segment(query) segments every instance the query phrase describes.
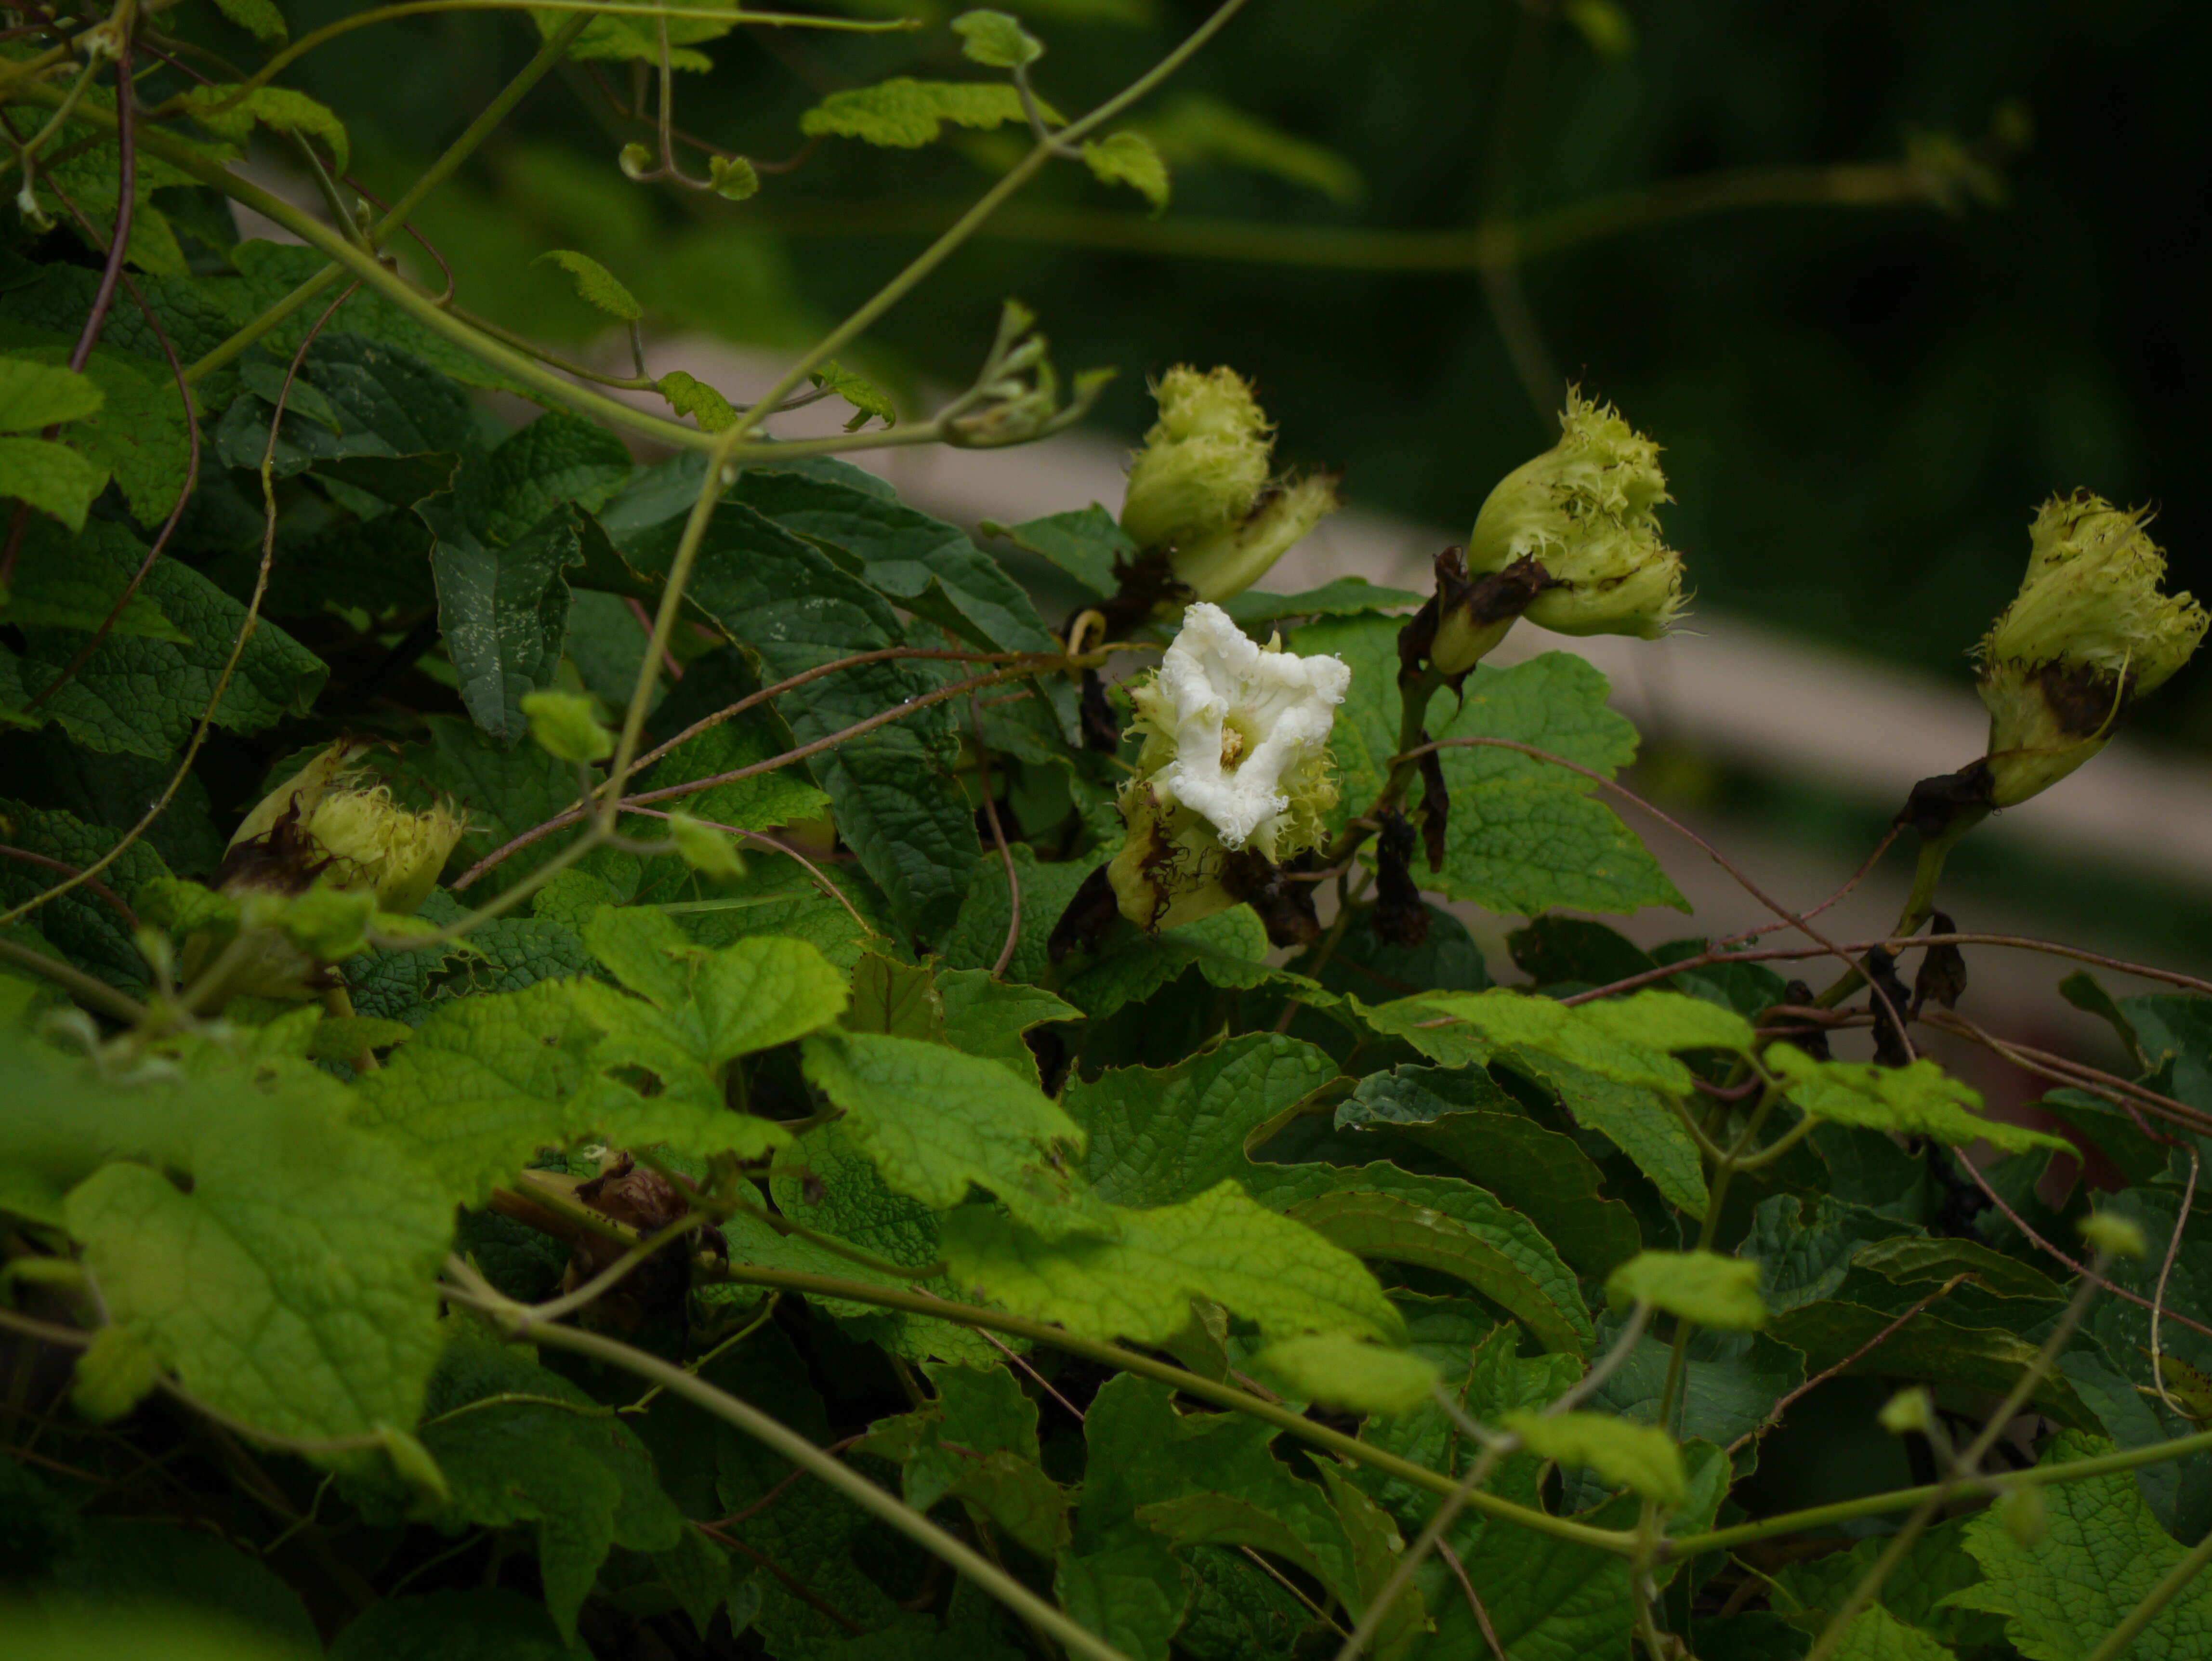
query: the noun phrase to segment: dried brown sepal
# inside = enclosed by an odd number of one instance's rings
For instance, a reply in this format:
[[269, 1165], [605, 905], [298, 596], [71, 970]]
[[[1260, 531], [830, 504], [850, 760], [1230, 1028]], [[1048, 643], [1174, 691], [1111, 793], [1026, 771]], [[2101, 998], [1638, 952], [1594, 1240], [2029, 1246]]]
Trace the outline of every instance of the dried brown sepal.
[[1429, 914], [1410, 867], [1416, 843], [1414, 830], [1403, 813], [1393, 808], [1382, 817], [1376, 843], [1376, 901], [1370, 917], [1370, 925], [1377, 939], [1390, 946], [1410, 949], [1423, 944], [1429, 928]]
[[1916, 783], [1893, 823], [1915, 830], [1923, 840], [1935, 840], [1949, 831], [1964, 816], [1977, 820], [1986, 816], [1992, 807], [1994, 781], [1986, 760], [1978, 759], [1954, 773], [1927, 777]]
[[[1916, 1017], [1930, 1000], [1948, 1009], [1954, 1009], [1967, 987], [1967, 970], [1961, 951], [1955, 944], [1927, 946], [1914, 983], [1911, 1008]], [[1948, 915], [1937, 910], [1932, 915], [1930, 933], [1940, 936], [1957, 932], [1954, 922]]]
[[1058, 964], [1076, 949], [1092, 950], [1119, 915], [1119, 902], [1109, 874], [1109, 865], [1100, 864], [1085, 879], [1054, 925], [1047, 942], [1049, 959]]
[[1262, 922], [1271, 945], [1279, 947], [1310, 946], [1321, 934], [1311, 884], [1290, 880], [1282, 869], [1254, 850], [1245, 849], [1230, 853], [1222, 863], [1221, 883], [1238, 901], [1250, 906]]
[[[716, 1245], [726, 1257], [727, 1247], [719, 1230], [709, 1227], [670, 1244], [639, 1266], [587, 1308], [586, 1320], [632, 1332], [650, 1323], [681, 1320], [691, 1277], [690, 1239], [696, 1238]], [[678, 1222], [695, 1208], [695, 1192], [689, 1183], [638, 1164], [629, 1153], [621, 1153], [596, 1177], [577, 1186], [574, 1197], [596, 1213], [647, 1238]], [[562, 1283], [563, 1292], [575, 1290], [610, 1267], [630, 1249], [627, 1243], [585, 1233], [574, 1240]]]
[[1869, 1000], [1874, 1021], [1875, 1062], [1880, 1066], [1896, 1068], [1909, 1066], [1915, 1056], [1903, 1027], [1901, 1016], [1911, 1005], [1911, 998], [1896, 972], [1896, 959], [1886, 949], [1876, 946], [1867, 952], [1863, 961], [1866, 977], [1876, 994]]
[[289, 804], [266, 833], [234, 843], [225, 853], [214, 877], [213, 886], [234, 895], [248, 890], [293, 897], [306, 892], [331, 863], [331, 858], [305, 832], [297, 801]]
[[[1442, 751], [1431, 749], [1419, 758], [1419, 775], [1424, 790], [1419, 810], [1425, 851], [1431, 873], [1441, 872], [1443, 865], [1451, 801], [1443, 771]], [[1425, 730], [1419, 734], [1422, 745], [1431, 741]]]

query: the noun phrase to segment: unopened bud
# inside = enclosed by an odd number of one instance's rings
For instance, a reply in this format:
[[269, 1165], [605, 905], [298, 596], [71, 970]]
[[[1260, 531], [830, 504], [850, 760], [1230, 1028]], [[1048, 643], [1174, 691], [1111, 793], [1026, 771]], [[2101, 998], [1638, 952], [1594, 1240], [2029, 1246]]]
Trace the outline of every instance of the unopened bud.
[[2010, 1489], [1998, 1499], [1995, 1507], [2000, 1522], [2017, 1545], [2030, 1550], [2042, 1541], [2049, 1529], [2046, 1501], [2039, 1488], [2023, 1488]]
[[1486, 500], [1468, 539], [1468, 564], [1473, 573], [1498, 572], [1523, 557], [1537, 560], [1553, 585], [1530, 601], [1524, 615], [1540, 626], [1570, 635], [1624, 634], [1654, 639], [1666, 631], [1683, 604], [1681, 557], [1662, 541], [1656, 508], [1669, 500], [1656, 443], [1631, 428], [1610, 405], [1599, 405], [1571, 390], [1558, 445], [1507, 475]]
[[2083, 1239], [2099, 1254], [2106, 1257], [2142, 1259], [2147, 1254], [2147, 1242], [2142, 1229], [2133, 1221], [2108, 1211], [2093, 1211], [2077, 1225]]
[[671, 813], [666, 823], [678, 855], [688, 867], [706, 875], [725, 880], [735, 880], [745, 875], [745, 865], [732, 837], [718, 826], [704, 823], [679, 812]]
[[1501, 642], [1514, 623], [1554, 582], [1539, 561], [1526, 556], [1502, 568], [1470, 579], [1463, 548], [1446, 548], [1435, 560], [1435, 596], [1415, 618], [1400, 648], [1404, 668], [1410, 672], [1420, 658], [1455, 684]]
[[1899, 1391], [1881, 1409], [1877, 1418], [1882, 1428], [1894, 1435], [1928, 1432], [1934, 1421], [1931, 1397], [1924, 1388], [1916, 1386]]
[[2207, 630], [2207, 615], [2190, 594], [2161, 593], [2166, 558], [2143, 530], [2146, 511], [2121, 509], [2084, 490], [2046, 502], [2031, 526], [2031, 555], [2021, 590], [1978, 648], [1980, 695], [1992, 718], [1987, 764], [1993, 805], [2003, 808], [2027, 800], [2068, 775], [2101, 749], [2130, 706], [2171, 677], [2193, 653]]
[[1203, 373], [1184, 365], [1169, 369], [1154, 388], [1160, 415], [1133, 461], [1120, 523], [1140, 550], [1180, 545], [1241, 521], [1251, 513], [1269, 475], [1272, 451], [1270, 428], [1247, 382], [1226, 367]]
[[1198, 601], [1218, 603], [1244, 592], [1267, 573], [1281, 557], [1340, 505], [1334, 478], [1316, 474], [1302, 480], [1286, 482], [1264, 491], [1248, 516], [1203, 535], [1177, 543], [1170, 559], [1171, 574]]
[[599, 721], [591, 699], [579, 694], [555, 690], [539, 690], [523, 696], [520, 707], [530, 723], [532, 738], [541, 747], [560, 760], [583, 766], [606, 759], [615, 750], [614, 735]]

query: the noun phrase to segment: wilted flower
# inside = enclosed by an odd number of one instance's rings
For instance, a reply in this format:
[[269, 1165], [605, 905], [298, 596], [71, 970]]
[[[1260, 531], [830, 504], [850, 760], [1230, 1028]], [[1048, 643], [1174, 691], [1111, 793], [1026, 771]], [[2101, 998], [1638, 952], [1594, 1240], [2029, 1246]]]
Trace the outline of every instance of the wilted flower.
[[2143, 531], [2146, 511], [2121, 509], [2083, 490], [2045, 503], [2031, 526], [2031, 555], [2021, 590], [1976, 650], [1981, 662], [1978, 691], [1992, 717], [1988, 757], [1992, 805], [2002, 808], [2025, 800], [2065, 776], [2101, 748], [2130, 705], [2168, 679], [2189, 659], [2207, 630], [2207, 615], [2191, 595], [2161, 593], [2166, 557]]
[[1109, 872], [1122, 914], [1146, 928], [1173, 927], [1225, 909], [1244, 897], [1243, 880], [1223, 881], [1233, 855], [1247, 852], [1273, 864], [1318, 844], [1325, 831], [1322, 816], [1336, 799], [1326, 746], [1336, 710], [1350, 687], [1350, 667], [1334, 656], [1302, 657], [1282, 649], [1279, 642], [1256, 646], [1217, 605], [1194, 604], [1152, 680], [1134, 691], [1139, 727], [1146, 735], [1138, 776], [1124, 790], [1122, 806], [1128, 837]]
[[411, 915], [426, 901], [465, 827], [465, 818], [442, 801], [418, 812], [394, 803], [388, 786], [365, 782], [368, 775], [356, 764], [366, 745], [344, 739], [329, 746], [266, 797], [246, 818], [228, 845], [221, 875], [222, 886], [234, 896], [255, 890], [302, 893], [319, 877], [336, 892], [373, 892], [377, 910]]
[[1485, 501], [1468, 539], [1468, 564], [1473, 573], [1498, 572], [1524, 557], [1537, 560], [1552, 584], [1532, 598], [1523, 615], [1540, 626], [1569, 635], [1626, 634], [1653, 639], [1665, 632], [1683, 604], [1681, 560], [1661, 538], [1656, 508], [1669, 500], [1655, 442], [1631, 429], [1611, 405], [1598, 405], [1571, 390], [1558, 445], [1507, 475]]

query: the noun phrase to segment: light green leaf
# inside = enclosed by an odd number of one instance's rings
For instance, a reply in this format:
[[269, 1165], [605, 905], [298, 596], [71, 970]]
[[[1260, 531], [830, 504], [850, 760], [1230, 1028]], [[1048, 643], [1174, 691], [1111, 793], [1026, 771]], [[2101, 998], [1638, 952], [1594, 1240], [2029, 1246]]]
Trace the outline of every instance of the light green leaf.
[[[595, 16], [568, 48], [567, 57], [576, 61], [634, 61], [656, 66], [660, 60], [664, 39], [671, 48], [667, 55], [672, 69], [703, 73], [713, 69], [713, 60], [704, 53], [684, 48], [725, 36], [733, 25], [724, 19], [685, 19], [680, 0], [665, 19], [647, 15], [623, 15]], [[530, 15], [543, 38], [550, 40], [570, 14], [535, 10]], [[711, 9], [728, 9], [718, 4]]]
[[[1007, 82], [922, 82], [902, 76], [871, 87], [836, 92], [801, 116], [801, 130], [806, 136], [846, 136], [884, 147], [918, 148], [938, 139], [946, 123], [973, 129], [989, 129], [1008, 122], [1023, 123], [1027, 119], [1016, 88]], [[1048, 119], [1057, 119], [1048, 107]]]
[[982, 1368], [926, 1364], [922, 1370], [938, 1392], [935, 1402], [899, 1418], [878, 1423], [860, 1449], [903, 1463], [903, 1496], [909, 1506], [924, 1513], [947, 1496], [963, 1500], [1027, 1549], [1048, 1561], [1068, 1542], [1067, 1499], [1041, 1468], [1036, 1405], [1002, 1365]]
[[[706, 823], [735, 829], [761, 830], [823, 817], [830, 806], [830, 798], [811, 780], [801, 765], [793, 764], [711, 787], [670, 803]], [[686, 740], [654, 765], [644, 784], [654, 790], [718, 776], [772, 758], [785, 748], [765, 727], [738, 720], [724, 722]]]
[[1635, 1164], [1668, 1203], [1702, 1220], [1709, 1205], [1702, 1157], [1686, 1127], [1660, 1092], [1640, 1086], [1622, 1085], [1546, 1055], [1516, 1048], [1500, 1053], [1501, 1064], [1553, 1095], [1581, 1127], [1601, 1133]]
[[1364, 1343], [1340, 1333], [1295, 1337], [1267, 1347], [1254, 1356], [1254, 1365], [1282, 1383], [1292, 1397], [1358, 1413], [1404, 1414], [1429, 1401], [1442, 1376], [1435, 1366], [1414, 1353]]
[[1167, 165], [1150, 142], [1138, 132], [1122, 130], [1100, 141], [1085, 141], [1082, 147], [1082, 157], [1096, 178], [1106, 185], [1124, 184], [1138, 191], [1152, 205], [1154, 216], [1164, 211], [1171, 198], [1171, 183]]
[[137, 1330], [119, 1323], [100, 1327], [91, 1342], [76, 1359], [70, 1396], [71, 1406], [78, 1415], [95, 1424], [106, 1424], [125, 1416], [156, 1387], [158, 1369], [155, 1355]]
[[114, 1162], [100, 1170], [69, 1194], [65, 1214], [114, 1319], [141, 1336], [162, 1366], [216, 1409], [278, 1435], [314, 1439], [365, 1437], [413, 1424], [438, 1348], [438, 1303], [431, 1287], [453, 1231], [451, 1202], [430, 1174], [385, 1140], [344, 1123], [345, 1092], [304, 1064], [262, 1062], [255, 1073], [216, 1077], [173, 1104], [185, 1113], [173, 1164], [191, 1177], [189, 1194], [149, 1165]]
[[897, 408], [890, 394], [866, 377], [830, 359], [809, 375], [814, 385], [842, 398], [857, 413], [846, 423], [845, 431], [856, 431], [870, 417], [880, 417], [887, 427], [896, 424]]
[[[102, 346], [95, 349], [82, 371], [102, 393], [99, 407], [76, 420], [67, 435], [68, 444], [94, 465], [106, 468], [140, 524], [159, 526], [173, 508], [186, 479], [190, 452], [185, 411], [175, 381], [164, 365], [158, 368], [135, 354]], [[0, 313], [0, 345], [12, 361], [64, 370], [76, 344], [71, 337], [24, 325]], [[111, 153], [107, 165], [109, 216], [112, 215], [114, 162]]]
[[1040, 1083], [1036, 1059], [1023, 1036], [1042, 1024], [1082, 1019], [1081, 1012], [1042, 989], [999, 981], [984, 970], [939, 970], [935, 983], [942, 1003], [945, 1039], [955, 1048], [1002, 1063], [1027, 1083]]
[[901, 964], [876, 952], [865, 955], [852, 972], [850, 1003], [838, 1021], [844, 1030], [942, 1042], [944, 1037], [944, 1007], [933, 969]]
[[988, 1207], [965, 1206], [945, 1219], [943, 1250], [953, 1279], [1023, 1314], [1058, 1322], [1086, 1335], [1159, 1345], [1189, 1322], [1191, 1299], [1206, 1298], [1256, 1323], [1270, 1339], [1315, 1330], [1344, 1332], [1395, 1342], [1403, 1334], [1401, 1320], [1358, 1259], [1310, 1228], [1264, 1208], [1231, 1179], [1180, 1205], [1115, 1213], [1119, 1238], [1074, 1233], [1051, 1240], [1022, 1228]]
[[184, 112], [216, 136], [243, 147], [257, 124], [283, 133], [321, 138], [331, 154], [333, 176], [343, 176], [350, 168], [349, 141], [343, 123], [328, 107], [301, 93], [283, 87], [262, 86], [240, 96], [239, 84], [194, 86], [179, 98]]
[[553, 250], [539, 255], [532, 264], [551, 261], [570, 274], [580, 297], [596, 308], [620, 320], [635, 323], [642, 319], [643, 309], [630, 291], [600, 263], [584, 253], [572, 250]]
[[710, 433], [722, 432], [736, 423], [737, 412], [720, 392], [682, 370], [674, 370], [664, 374], [658, 383], [659, 391], [678, 414], [694, 417], [702, 430]]
[[[2145, 1506], [2132, 1472], [2045, 1485], [2045, 1531], [2033, 1545], [2022, 1545], [1991, 1511], [1972, 1519], [1965, 1528], [1966, 1548], [1983, 1570], [1984, 1580], [1954, 1592], [1944, 1601], [1955, 1607], [1987, 1610], [2005, 1617], [2007, 1635], [2029, 1661], [2081, 1661], [2185, 1556], [2184, 1549], [2162, 1530]], [[2132, 1661], [2196, 1661], [2212, 1628], [2212, 1582], [2200, 1577], [2188, 1584], [2154, 1619], [2126, 1653]], [[2069, 1433], [2055, 1439], [2039, 1463], [2048, 1466], [2114, 1451], [2110, 1443]]]
[[1681, 994], [1649, 989], [1624, 998], [1574, 1006], [1500, 987], [1477, 993], [1433, 994], [1423, 1000], [1438, 1012], [1463, 1020], [1494, 1046], [1519, 1045], [1613, 1081], [1684, 1096], [1692, 1086], [1689, 1069], [1667, 1055], [1669, 1050], [1712, 1047], [1747, 1050], [1753, 1037], [1749, 1024], [1734, 1013]]
[[84, 418], [98, 411], [105, 399], [101, 388], [87, 376], [64, 368], [15, 357], [0, 357], [0, 433], [23, 433]]
[[1758, 1292], [1762, 1273], [1758, 1262], [1698, 1250], [1686, 1252], [1644, 1251], [1616, 1270], [1607, 1282], [1607, 1296], [1618, 1305], [1643, 1300], [1668, 1313], [1704, 1326], [1742, 1331], [1757, 1329], [1766, 1323], [1767, 1311]]
[[1520, 1435], [1526, 1447], [1539, 1457], [1564, 1464], [1589, 1467], [1611, 1486], [1624, 1488], [1666, 1506], [1679, 1506], [1688, 1501], [1688, 1485], [1680, 1449], [1661, 1429], [1601, 1415], [1571, 1412], [1547, 1416], [1525, 1409], [1504, 1415], [1503, 1427]]
[[1045, 559], [1099, 597], [1111, 596], [1118, 586], [1115, 564], [1133, 561], [1139, 551], [1109, 512], [1095, 503], [1088, 507], [1025, 521], [1010, 527], [985, 520], [979, 527], [987, 535], [1003, 538]]
[[716, 195], [726, 201], [742, 201], [749, 199], [758, 192], [760, 183], [758, 173], [750, 159], [742, 155], [728, 156], [714, 154], [708, 157], [710, 186]]
[[1113, 1214], [1066, 1167], [1081, 1151], [1083, 1132], [1056, 1104], [998, 1062], [918, 1040], [873, 1033], [810, 1038], [802, 1051], [806, 1074], [846, 1115], [845, 1129], [893, 1189], [943, 1210], [961, 1203], [972, 1183], [994, 1194], [1014, 1217], [1049, 1240], [1080, 1229], [1111, 1233], [1116, 1223]]
[[1786, 1081], [1787, 1098], [1814, 1117], [1895, 1134], [1928, 1135], [1957, 1147], [1984, 1138], [2009, 1153], [2045, 1147], [2063, 1152], [2072, 1148], [2063, 1138], [1981, 1116], [1979, 1093], [1944, 1073], [1936, 1062], [1922, 1056], [1903, 1068], [1815, 1060], [1791, 1044], [1769, 1046], [1763, 1057], [1768, 1068]]
[[1017, 18], [1000, 11], [975, 9], [952, 19], [951, 28], [963, 37], [963, 55], [986, 66], [1011, 70], [1025, 67], [1043, 55], [1043, 44], [1027, 33]]
[[73, 532], [82, 531], [88, 508], [107, 483], [108, 472], [64, 444], [33, 438], [0, 436], [0, 497], [14, 497], [63, 522]]
[[232, 22], [245, 29], [264, 44], [283, 42], [287, 37], [285, 21], [271, 0], [215, 0], [218, 9]]
[[576, 1014], [568, 988], [556, 982], [542, 982], [514, 993], [458, 999], [440, 1006], [382, 1068], [362, 1076], [354, 1096], [353, 1119], [407, 1149], [436, 1177], [449, 1203], [481, 1205], [493, 1186], [507, 1179], [541, 1147], [561, 1143], [589, 1127], [574, 1122], [573, 1103], [585, 1080], [591, 1032]]

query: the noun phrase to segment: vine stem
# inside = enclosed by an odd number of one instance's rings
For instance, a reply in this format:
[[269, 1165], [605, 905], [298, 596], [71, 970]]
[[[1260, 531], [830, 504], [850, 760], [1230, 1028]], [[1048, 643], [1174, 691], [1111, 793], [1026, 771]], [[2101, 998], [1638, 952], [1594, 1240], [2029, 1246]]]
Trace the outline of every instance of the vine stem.
[[[2078, 1328], [2098, 1288], [2097, 1281], [2085, 1279], [2045, 1342], [1977, 1436], [1954, 1463], [1953, 1475], [1918, 1505], [1868, 1573], [1860, 1579], [1832, 1615], [1806, 1658], [1806, 1661], [1827, 1661], [1839, 1650], [1853, 1621], [1875, 1602], [1883, 1585], [1948, 1500], [1977, 1482], [1979, 1464], [2011, 1421], [2026, 1406], [2043, 1378]], [[2109, 1260], [2100, 1253], [2095, 1264], [2100, 1271]]]
[[755, 1439], [952, 1567], [1008, 1608], [1089, 1661], [1128, 1661], [1128, 1658], [979, 1554], [849, 1467], [761, 1410], [674, 1364], [607, 1337], [540, 1318], [532, 1310], [492, 1293], [449, 1286], [441, 1288], [447, 1299], [478, 1310], [510, 1331], [542, 1345], [562, 1348], [624, 1369], [692, 1403]]
[[145, 1019], [149, 1013], [145, 1005], [82, 970], [15, 941], [0, 938], [0, 961], [39, 975], [69, 992], [77, 1001], [122, 1022], [135, 1025]]

